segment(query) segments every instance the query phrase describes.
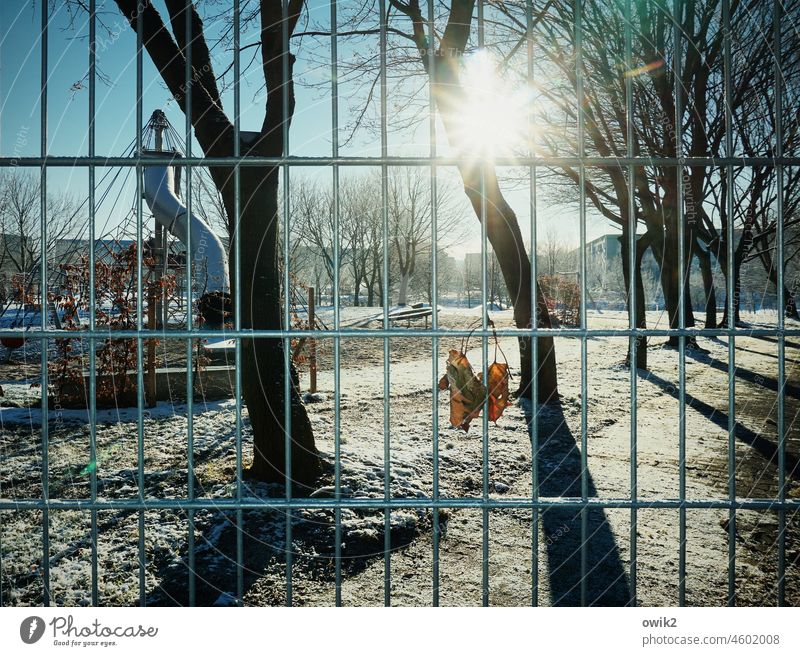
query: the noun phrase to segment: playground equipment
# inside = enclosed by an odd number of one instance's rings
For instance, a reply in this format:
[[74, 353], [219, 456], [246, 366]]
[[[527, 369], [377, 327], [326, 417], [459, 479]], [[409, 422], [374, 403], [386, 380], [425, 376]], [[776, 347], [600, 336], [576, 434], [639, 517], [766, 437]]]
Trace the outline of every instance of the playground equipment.
[[199, 299], [200, 312], [206, 328], [222, 328], [230, 303], [230, 285], [227, 253], [221, 240], [207, 223], [194, 214], [190, 214], [180, 198], [179, 160], [180, 154], [177, 150], [167, 151], [163, 150], [163, 132], [170, 126], [162, 110], [155, 110], [147, 126], [155, 135], [155, 149], [142, 151], [144, 156], [162, 156], [172, 153], [174, 165], [154, 164], [143, 167], [143, 195], [158, 225], [165, 229], [183, 243], [192, 256], [192, 274], [194, 286], [201, 291]]
[[[18, 334], [19, 329], [36, 329], [42, 326], [42, 306], [47, 313], [46, 325], [55, 331], [62, 329], [56, 300], [62, 289], [63, 265], [78, 261], [87, 249], [94, 249], [95, 260], [116, 267], [114, 255], [135, 246], [146, 262], [143, 274], [145, 296], [138, 307], [144, 313], [143, 326], [154, 331], [167, 331], [186, 322], [186, 313], [196, 312], [202, 329], [219, 331], [218, 336], [199, 340], [196, 353], [203, 356], [195, 371], [195, 386], [205, 398], [228, 397], [233, 394], [233, 362], [236, 342], [225, 338], [225, 323], [233, 311], [227, 251], [222, 240], [209, 223], [187, 208], [187, 184], [181, 185], [181, 158], [186, 146], [162, 110], [155, 110], [145, 125], [141, 136], [126, 147], [123, 156], [142, 156], [141, 195], [155, 221], [155, 230], [147, 235], [138, 224], [138, 201], [130, 192], [135, 188], [129, 176], [137, 170], [133, 166], [107, 170], [97, 185], [95, 213], [102, 207], [107, 213], [106, 223], [95, 227], [93, 244], [87, 238], [88, 223], [58, 252], [57, 259], [50, 255], [44, 285], [36, 279], [42, 270], [40, 261], [35, 261], [19, 285], [26, 297], [21, 300], [8, 299], [0, 308], [0, 352], [8, 358], [13, 351], [25, 345], [27, 336]], [[158, 365], [156, 336], [144, 339], [145, 351], [143, 362], [146, 403], [172, 399], [187, 373], [185, 365], [162, 367]], [[328, 328], [314, 312], [314, 290], [309, 290], [309, 305], [295, 280], [289, 288], [293, 313], [300, 325], [320, 330]], [[314, 339], [298, 339], [293, 346], [293, 359], [308, 363], [311, 374], [311, 390], [315, 389], [316, 360]], [[192, 171], [193, 188], [207, 194], [211, 181], [203, 168]], [[89, 385], [89, 372], [84, 370], [76, 383], [76, 397], [84, 398]], [[115, 377], [128, 376], [135, 389], [137, 372], [129, 367], [125, 371], [112, 372]], [[81, 306], [77, 316], [81, 325], [88, 326], [90, 312]], [[171, 276], [172, 292], [166, 293], [159, 283]], [[68, 332], [64, 338], [81, 340], [80, 332]], [[101, 308], [104, 313], [113, 314], [116, 310], [112, 304]], [[187, 262], [191, 259], [191, 277], [187, 278]], [[109, 221], [118, 221], [115, 226], [108, 230]], [[15, 334], [5, 335], [3, 330], [14, 330]], [[137, 305], [135, 294], [128, 302]], [[89, 268], [82, 269], [88, 280]]]

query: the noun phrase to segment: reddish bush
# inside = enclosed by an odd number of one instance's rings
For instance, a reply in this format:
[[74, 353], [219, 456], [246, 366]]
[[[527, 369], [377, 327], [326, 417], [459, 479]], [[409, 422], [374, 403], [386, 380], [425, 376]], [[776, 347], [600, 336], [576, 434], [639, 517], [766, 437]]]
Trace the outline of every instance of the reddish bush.
[[[90, 265], [88, 256], [83, 256], [75, 263], [60, 265], [61, 277], [61, 293], [48, 296], [62, 315], [61, 323], [63, 329], [76, 332], [77, 336], [55, 339], [57, 355], [52, 365], [51, 379], [63, 405], [86, 404], [83, 375], [89, 366], [88, 339], [84, 350], [80, 332], [88, 327], [87, 322], [80, 322], [80, 312], [90, 312], [89, 295]], [[95, 301], [95, 325], [98, 330], [105, 328], [110, 332], [136, 329], [138, 313], [136, 293], [137, 249], [135, 244], [125, 247], [116, 243], [96, 258], [94, 279]], [[97, 405], [103, 406], [135, 403], [136, 377], [130, 374], [137, 369], [137, 340], [133, 338], [116, 338], [110, 334], [96, 350]], [[154, 261], [146, 256], [142, 262], [143, 280], [143, 326], [147, 326], [147, 299], [163, 297], [167, 303], [174, 299], [177, 287], [174, 275], [164, 276], [156, 280]]]

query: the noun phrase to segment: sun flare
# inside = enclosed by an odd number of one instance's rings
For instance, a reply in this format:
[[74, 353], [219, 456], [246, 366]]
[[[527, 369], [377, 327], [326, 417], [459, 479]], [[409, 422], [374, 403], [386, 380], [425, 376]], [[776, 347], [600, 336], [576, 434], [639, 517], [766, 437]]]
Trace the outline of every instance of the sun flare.
[[488, 158], [518, 154], [529, 138], [531, 128], [529, 124], [531, 93], [527, 85], [516, 84], [500, 75], [495, 58], [486, 50], [480, 50], [465, 58], [462, 74], [462, 83], [466, 97], [462, 112], [456, 118], [457, 130], [461, 133], [458, 142], [465, 155]]

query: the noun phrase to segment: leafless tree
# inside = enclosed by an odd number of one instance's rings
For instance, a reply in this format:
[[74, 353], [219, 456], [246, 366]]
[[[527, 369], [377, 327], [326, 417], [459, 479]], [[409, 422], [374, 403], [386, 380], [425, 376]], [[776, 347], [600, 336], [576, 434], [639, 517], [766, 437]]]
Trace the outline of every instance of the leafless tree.
[[[389, 177], [387, 197], [392, 254], [399, 272], [398, 305], [407, 305], [409, 284], [416, 271], [418, 262], [421, 257], [431, 258], [434, 210], [429, 179], [420, 169], [406, 167], [402, 169], [392, 169]], [[462, 219], [454, 202], [449, 186], [439, 185], [436, 202], [437, 247], [446, 249], [460, 243], [465, 233]]]
[[[437, 281], [438, 295], [440, 299], [462, 289], [462, 274], [455, 259], [451, 256], [445, 248], [439, 247], [437, 253]], [[414, 276], [410, 283], [410, 291], [419, 298], [423, 298], [430, 304], [434, 303], [433, 285], [432, 253], [426, 253], [424, 257], [420, 258], [417, 263]]]
[[574, 270], [574, 258], [570, 252], [570, 250], [559, 237], [557, 231], [551, 226], [546, 232], [543, 239], [537, 245], [537, 256], [539, 260], [539, 270], [541, 274], [553, 276], [561, 272]]
[[468, 308], [472, 308], [473, 295], [480, 295], [482, 290], [481, 273], [481, 266], [479, 260], [474, 255], [467, 253], [463, 262], [463, 283], [464, 291], [467, 297]]
[[[40, 219], [41, 215], [41, 191], [40, 180], [34, 174], [15, 170], [8, 170], [0, 174], [0, 271], [13, 275], [18, 274], [28, 288], [39, 281], [42, 248]], [[56, 268], [60, 259], [74, 258], [79, 250], [71, 241], [81, 222], [83, 206], [71, 195], [48, 193], [46, 200], [47, 241], [45, 250], [48, 260], [48, 278], [56, 275]]]
[[[693, 257], [699, 258], [706, 285], [706, 326], [717, 325], [710, 256], [719, 252], [721, 265], [727, 270], [722, 246], [728, 231], [721, 229], [718, 204], [715, 218], [707, 216], [714, 203], [712, 188], [721, 184], [715, 167], [685, 166], [681, 180], [676, 166], [660, 164], [660, 158], [724, 155], [728, 109], [733, 118], [732, 133], [735, 152], [747, 155], [746, 139], [757, 126], [772, 136], [754, 148], [765, 157], [775, 153], [765, 143], [774, 144], [774, 36], [773, 3], [739, 0], [730, 2], [732, 61], [730, 72], [732, 92], [725, 102], [725, 32], [721, 24], [722, 0], [693, 0], [679, 4], [679, 15], [672, 16], [672, 1], [631, 2], [632, 14], [628, 22], [623, 1], [576, 3], [571, 0], [541, 0], [532, 4], [530, 16], [524, 3], [497, 3], [487, 40], [505, 66], [521, 78], [528, 76], [529, 54], [533, 54], [538, 106], [535, 122], [539, 129], [532, 150], [544, 155], [573, 156], [581, 152], [602, 157], [653, 156], [652, 166], [635, 166], [630, 181], [626, 165], [584, 167], [551, 167], [547, 187], [560, 196], [582, 184], [587, 199], [603, 216], [621, 227], [626, 289], [630, 289], [630, 227], [642, 222], [648, 232], [635, 238], [634, 262], [641, 263], [644, 252], [650, 248], [659, 264], [662, 287], [671, 327], [678, 327], [681, 288], [685, 302], [686, 325], [694, 326], [688, 275]], [[797, 122], [794, 99], [798, 93], [797, 32], [784, 28], [781, 41], [783, 61], [785, 152], [792, 151], [792, 128]], [[637, 312], [634, 325], [645, 328], [643, 287], [638, 266], [634, 278]], [[737, 227], [737, 236], [745, 233], [746, 214], [727, 209]], [[580, 54], [576, 44], [577, 6], [582, 9]], [[678, 261], [679, 234], [685, 237], [683, 271]], [[646, 366], [645, 342], [640, 339], [638, 366]], [[782, 4], [786, 14], [797, 11], [795, 0]], [[626, 33], [630, 34], [631, 62], [626, 61]], [[767, 193], [757, 203], [768, 207]], [[633, 191], [633, 204], [629, 199], [629, 184]], [[677, 50], [676, 34], [682, 43]], [[628, 215], [632, 203], [635, 215]]]
[[[234, 155], [234, 124], [225, 111], [203, 22], [195, 3], [178, 0], [165, 0], [170, 28], [150, 0], [115, 0], [117, 7], [135, 32], [140, 25], [144, 48], [182, 111], [189, 114], [198, 142], [207, 157], [229, 157]], [[280, 218], [278, 166], [244, 166], [239, 169], [241, 209], [237, 224], [235, 180], [232, 167], [212, 166], [209, 171], [223, 202], [230, 234], [240, 237], [242, 279], [240, 317], [244, 329], [280, 330], [282, 320], [278, 238]], [[284, 422], [286, 400], [290, 409], [292, 478], [299, 486], [311, 486], [321, 471], [311, 425], [295, 384], [289, 385], [290, 398], [285, 400], [283, 339], [243, 339], [243, 393], [254, 435], [254, 458], [249, 473], [262, 480], [284, 482], [286, 474], [285, 467], [286, 428]], [[304, 0], [289, 0], [284, 17], [281, 3], [263, 0], [242, 6], [242, 30], [257, 29], [257, 54], [266, 92], [263, 123], [255, 139], [242, 139], [238, 149], [242, 156], [280, 157], [285, 153], [284, 130], [290, 125], [295, 108], [294, 77], [295, 56], [283, 36], [293, 34], [304, 8]], [[192, 65], [187, 86], [187, 57], [190, 53]]]
[[[461, 153], [470, 152], [469, 141], [475, 137], [459, 129], [458, 119], [469, 103], [468, 95], [461, 81], [462, 58], [471, 44], [471, 30], [475, 5], [474, 0], [454, 0], [450, 3], [443, 32], [437, 32], [423, 14], [418, 0], [390, 0], [390, 5], [407, 19], [404, 28], [411, 31], [404, 33], [416, 49], [419, 63], [427, 75], [431, 93], [452, 145]], [[525, 248], [516, 215], [503, 194], [495, 166], [485, 158], [468, 158], [460, 161], [457, 168], [462, 179], [466, 195], [478, 220], [485, 221], [488, 239], [499, 261], [510, 297], [514, 305], [514, 317], [517, 327], [531, 327], [533, 294], [530, 259]], [[557, 382], [554, 343], [550, 336], [539, 336], [539, 363], [532, 363], [532, 341], [526, 337], [519, 338], [522, 365], [519, 394], [530, 394], [534, 372], [538, 366], [539, 394], [541, 402], [557, 398]], [[550, 328], [548, 308], [537, 284], [537, 312], [540, 327]]]

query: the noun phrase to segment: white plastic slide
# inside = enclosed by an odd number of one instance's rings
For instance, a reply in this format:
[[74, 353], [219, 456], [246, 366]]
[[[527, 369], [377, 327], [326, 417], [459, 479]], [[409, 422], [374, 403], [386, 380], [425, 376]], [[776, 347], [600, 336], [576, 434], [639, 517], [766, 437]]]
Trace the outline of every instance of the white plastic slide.
[[[230, 290], [228, 259], [223, 243], [207, 223], [193, 214], [189, 216], [186, 207], [175, 193], [175, 166], [153, 165], [143, 167], [143, 177], [144, 197], [156, 220], [185, 245], [192, 255], [192, 265], [195, 288], [200, 294], [219, 293], [229, 294]], [[151, 152], [145, 154], [164, 156], [166, 152]], [[187, 243], [189, 239], [189, 224], [191, 220], [191, 244]]]

